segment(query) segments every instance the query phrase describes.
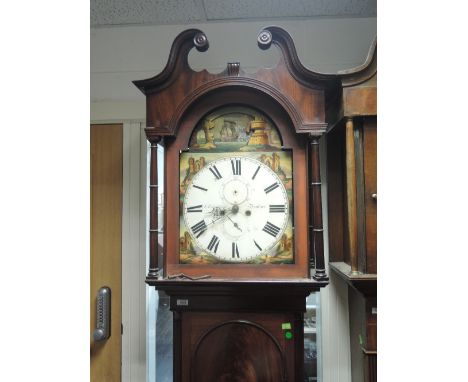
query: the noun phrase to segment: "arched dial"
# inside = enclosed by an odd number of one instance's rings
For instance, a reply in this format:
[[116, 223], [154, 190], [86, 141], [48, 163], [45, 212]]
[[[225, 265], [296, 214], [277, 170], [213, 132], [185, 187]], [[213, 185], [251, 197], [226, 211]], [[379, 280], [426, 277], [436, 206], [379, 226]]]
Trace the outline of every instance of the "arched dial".
[[186, 190], [183, 205], [183, 216], [186, 227], [197, 247], [206, 252], [224, 261], [231, 262], [244, 262], [249, 261], [260, 255], [268, 254], [281, 238], [288, 224], [289, 212], [289, 204], [287, 192], [282, 182], [276, 173], [268, 166], [257, 160], [247, 157], [229, 157], [210, 162], [195, 175]]

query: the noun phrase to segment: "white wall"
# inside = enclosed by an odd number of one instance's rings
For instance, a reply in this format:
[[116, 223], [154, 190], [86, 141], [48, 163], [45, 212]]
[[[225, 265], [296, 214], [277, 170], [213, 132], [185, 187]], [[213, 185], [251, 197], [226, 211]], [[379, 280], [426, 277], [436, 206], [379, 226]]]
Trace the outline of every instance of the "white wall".
[[[128, 292], [123, 298], [124, 311], [123, 318], [124, 324], [122, 381], [145, 381], [145, 334], [145, 288], [144, 283], [145, 246], [142, 242], [145, 234], [145, 205], [144, 178], [146, 162], [144, 152], [144, 144], [140, 140], [140, 121], [144, 127], [145, 113], [145, 98], [130, 81], [150, 77], [160, 72], [166, 64], [171, 44], [178, 33], [190, 27], [195, 27], [205, 31], [210, 42], [210, 48], [206, 53], [191, 52], [189, 62], [196, 71], [205, 68], [212, 72], [221, 72], [228, 61], [239, 61], [244, 70], [253, 71], [260, 66], [274, 67], [278, 53], [273, 49], [262, 51], [256, 47], [256, 36], [263, 26], [277, 25], [286, 29], [293, 37], [299, 57], [304, 65], [312, 70], [330, 73], [356, 66], [364, 62], [371, 43], [376, 34], [376, 18], [334, 19], [330, 18], [295, 21], [268, 21], [217, 23], [194, 25], [134, 26], [91, 29], [91, 119], [92, 123], [109, 122], [124, 122], [124, 161], [124, 206], [123, 237], [124, 287]], [[330, 285], [321, 292], [321, 332], [319, 340], [322, 344], [322, 382], [351, 382], [351, 372], [349, 342], [348, 301], [347, 287], [330, 275]], [[328, 260], [325, 157], [322, 150], [322, 185], [325, 245], [325, 255]]]

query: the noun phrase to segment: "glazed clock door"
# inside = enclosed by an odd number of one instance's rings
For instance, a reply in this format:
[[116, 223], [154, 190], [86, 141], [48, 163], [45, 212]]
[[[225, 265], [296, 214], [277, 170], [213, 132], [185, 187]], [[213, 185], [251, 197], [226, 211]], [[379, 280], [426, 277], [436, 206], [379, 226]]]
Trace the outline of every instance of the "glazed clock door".
[[226, 89], [219, 93], [211, 93], [190, 108], [179, 121], [176, 139], [165, 139], [167, 173], [165, 189], [166, 193], [165, 205], [168, 212], [165, 216], [165, 270], [168, 278], [182, 277], [212, 279], [305, 279], [309, 277], [309, 244], [307, 165], [307, 136], [295, 134], [290, 117], [270, 99], [261, 97], [254, 93], [243, 91], [241, 104], [239, 90]]
[[189, 149], [180, 154], [180, 259], [180, 264], [237, 264], [290, 264], [294, 262], [292, 152], [282, 148], [280, 136], [272, 122], [264, 115], [249, 108], [231, 107], [215, 111], [204, 118], [195, 129], [191, 139]]

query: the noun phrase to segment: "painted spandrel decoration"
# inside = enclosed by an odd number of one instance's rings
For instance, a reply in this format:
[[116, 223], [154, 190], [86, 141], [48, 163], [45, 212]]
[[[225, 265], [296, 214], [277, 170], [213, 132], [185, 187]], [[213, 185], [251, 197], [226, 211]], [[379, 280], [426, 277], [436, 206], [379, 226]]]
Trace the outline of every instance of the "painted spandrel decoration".
[[218, 111], [207, 116], [199, 123], [191, 137], [190, 146], [191, 150], [207, 150], [217, 152], [239, 151], [243, 152], [277, 150], [281, 149], [281, 139], [279, 133], [267, 117], [252, 109], [228, 107]]
[[283, 149], [279, 132], [267, 117], [254, 110], [240, 107], [222, 109], [205, 117], [196, 127], [191, 137], [189, 150], [180, 154], [180, 218], [179, 259], [181, 264], [219, 264], [223, 263], [272, 264], [290, 264], [294, 262], [293, 250], [292, 153]]

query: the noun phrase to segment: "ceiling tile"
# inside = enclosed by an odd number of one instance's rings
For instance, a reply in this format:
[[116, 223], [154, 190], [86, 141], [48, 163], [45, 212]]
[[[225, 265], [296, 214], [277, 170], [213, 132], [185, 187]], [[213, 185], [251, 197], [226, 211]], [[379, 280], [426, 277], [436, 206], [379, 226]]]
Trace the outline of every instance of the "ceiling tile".
[[203, 9], [199, 4], [199, 0], [91, 0], [91, 26], [108, 25], [137, 24], [158, 24], [187, 23], [200, 21], [204, 21], [205, 17]]
[[284, 17], [300, 17], [323, 16], [376, 16], [376, 0], [290, 0], [286, 1], [282, 0], [239, 0], [235, 1], [227, 0], [203, 0], [207, 17], [207, 20], [240, 19], [257, 18]]

